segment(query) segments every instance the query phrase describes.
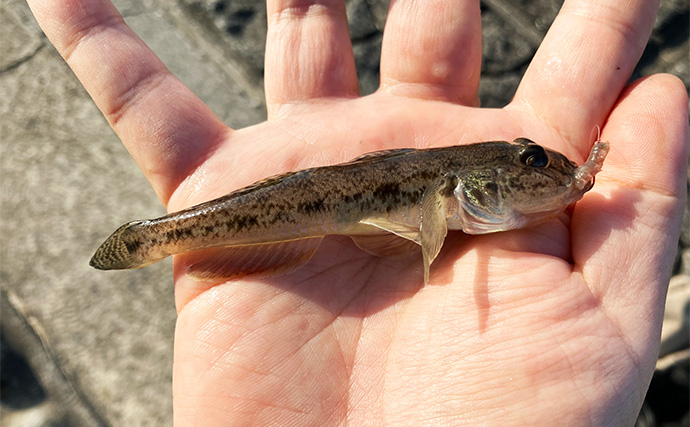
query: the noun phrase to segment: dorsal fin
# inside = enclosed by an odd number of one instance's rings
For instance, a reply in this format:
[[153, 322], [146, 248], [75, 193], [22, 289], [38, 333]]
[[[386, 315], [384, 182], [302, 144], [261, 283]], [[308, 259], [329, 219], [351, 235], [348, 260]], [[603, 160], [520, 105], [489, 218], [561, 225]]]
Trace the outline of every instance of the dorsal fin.
[[294, 176], [294, 177], [306, 175], [314, 171], [315, 167], [303, 170], [287, 172], [268, 177], [243, 188], [236, 190], [226, 195], [188, 208], [175, 213], [180, 214], [190, 211], [197, 211], [208, 206], [214, 206], [227, 200], [239, 197], [257, 190], [271, 186], [279, 183]]
[[381, 161], [389, 158], [407, 154], [418, 150], [411, 148], [400, 148], [398, 149], [391, 149], [372, 152], [366, 153], [353, 159], [346, 163], [347, 164], [366, 162]]
[[[232, 192], [226, 195], [177, 212], [182, 213], [187, 211], [198, 210], [206, 205], [214, 205], [225, 200], [239, 197], [260, 189], [269, 187], [291, 178], [300, 176], [309, 175], [320, 167], [316, 167], [301, 170], [286, 172], [267, 177], [250, 185]], [[361, 163], [382, 161], [386, 159], [417, 151], [416, 149], [408, 148], [403, 148], [399, 149], [391, 149], [367, 153], [357, 157], [347, 162], [336, 165], [330, 166], [331, 167]]]
[[316, 168], [310, 168], [302, 170], [286, 172], [268, 177], [254, 183], [248, 186], [235, 191], [229, 194], [233, 196], [239, 196], [244, 194], [249, 193], [258, 189], [268, 187], [278, 183], [290, 177], [300, 175], [306, 175], [312, 172]]

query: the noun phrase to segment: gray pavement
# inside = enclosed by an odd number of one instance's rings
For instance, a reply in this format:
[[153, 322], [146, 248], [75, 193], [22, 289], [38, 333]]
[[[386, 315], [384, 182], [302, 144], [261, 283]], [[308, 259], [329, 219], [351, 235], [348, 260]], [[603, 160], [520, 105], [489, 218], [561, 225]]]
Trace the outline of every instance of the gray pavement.
[[[108, 232], [124, 221], [165, 213], [137, 167], [68, 67], [45, 38], [22, 0], [3, 0], [0, 4], [0, 177], [3, 183], [0, 197], [0, 291], [2, 382], [0, 405], [3, 426], [79, 425], [170, 425], [172, 418], [171, 385], [172, 346], [175, 315], [170, 259], [142, 270], [112, 273], [99, 272], [88, 267], [89, 257]], [[116, 5], [130, 25], [177, 76], [211, 107], [227, 124], [237, 129], [265, 119], [262, 83], [266, 15], [263, 3], [251, 0], [115, 0]], [[483, 106], [498, 107], [508, 102], [526, 66], [560, 6], [559, 0], [487, 0], [483, 1], [484, 49], [484, 73], [480, 90]], [[636, 76], [665, 71], [681, 76], [689, 88], [688, 1], [664, 0], [654, 34]], [[378, 79], [378, 58], [387, 2], [376, 0], [347, 1], [362, 93], [375, 91]], [[664, 331], [671, 336], [683, 323], [683, 307], [690, 291], [690, 221], [687, 216], [681, 241], [670, 311], [678, 324]]]

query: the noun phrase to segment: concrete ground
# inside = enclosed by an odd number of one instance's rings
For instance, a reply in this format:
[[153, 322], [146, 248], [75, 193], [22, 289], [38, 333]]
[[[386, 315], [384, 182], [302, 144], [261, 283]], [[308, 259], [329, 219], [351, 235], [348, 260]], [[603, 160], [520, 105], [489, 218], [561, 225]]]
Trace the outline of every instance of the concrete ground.
[[[153, 217], [164, 212], [148, 183], [75, 77], [39, 29], [23, 0], [0, 1], [0, 178], [0, 232], [1, 394], [2, 426], [80, 425], [170, 425], [172, 417], [171, 388], [172, 347], [175, 318], [170, 260], [134, 272], [102, 273], [87, 266], [94, 249], [115, 226], [130, 219]], [[248, 0], [114, 0], [127, 22], [173, 71], [229, 125], [237, 129], [265, 119], [262, 83], [266, 17], [263, 2]], [[495, 107], [507, 104], [525, 68], [559, 8], [559, 0], [483, 0], [484, 70], [480, 94], [484, 106]], [[670, 412], [658, 409], [670, 401], [663, 396], [668, 387], [688, 387], [673, 376], [673, 370], [687, 365], [687, 308], [690, 303], [690, 221], [687, 214], [668, 306], [666, 351], [670, 354], [652, 388], [657, 397], [649, 401], [640, 425], [663, 425]], [[681, 77], [690, 88], [688, 28], [689, 9], [687, 0], [664, 0], [655, 31], [635, 76], [667, 71]], [[347, 3], [363, 94], [377, 88], [379, 51], [387, 1], [353, 0]]]

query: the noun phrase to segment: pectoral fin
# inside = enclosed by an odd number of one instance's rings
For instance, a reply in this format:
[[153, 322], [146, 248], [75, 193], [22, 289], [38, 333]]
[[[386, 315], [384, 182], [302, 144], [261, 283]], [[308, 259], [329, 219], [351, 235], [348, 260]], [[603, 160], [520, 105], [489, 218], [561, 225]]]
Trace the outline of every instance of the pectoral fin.
[[413, 242], [420, 244], [419, 228], [411, 225], [394, 222], [386, 218], [370, 218], [360, 221], [360, 224], [370, 225], [379, 229], [380, 230], [388, 232]]
[[269, 276], [285, 274], [295, 270], [305, 264], [314, 254], [322, 241], [322, 237], [263, 244], [206, 249], [189, 253], [192, 258], [186, 274], [197, 280], [204, 281], [226, 280], [246, 276]]
[[447, 228], [445, 210], [446, 197], [441, 194], [441, 190], [446, 183], [442, 179], [438, 184], [428, 187], [423, 195], [421, 213], [420, 239], [422, 250], [424, 269], [424, 283], [428, 284], [430, 267], [440, 251], [447, 234]]
[[[429, 280], [430, 266], [438, 255], [447, 234], [446, 213], [447, 196], [442, 193], [449, 183], [447, 179], [443, 178], [426, 189], [423, 195], [421, 203], [421, 219], [420, 224], [417, 228], [414, 225], [396, 222], [386, 218], [370, 218], [360, 221], [360, 224], [369, 225], [388, 232], [421, 246], [424, 265], [424, 280], [426, 285]], [[364, 238], [353, 237], [354, 242], [364, 250], [375, 255], [386, 255], [392, 253], [403, 253], [412, 249], [412, 246], [397, 241], [393, 238], [379, 237], [375, 234]]]
[[382, 234], [364, 235], [358, 235], [350, 236], [356, 245], [361, 249], [373, 255], [381, 257], [401, 257], [419, 249], [420, 247], [417, 243], [390, 233], [380, 233]]

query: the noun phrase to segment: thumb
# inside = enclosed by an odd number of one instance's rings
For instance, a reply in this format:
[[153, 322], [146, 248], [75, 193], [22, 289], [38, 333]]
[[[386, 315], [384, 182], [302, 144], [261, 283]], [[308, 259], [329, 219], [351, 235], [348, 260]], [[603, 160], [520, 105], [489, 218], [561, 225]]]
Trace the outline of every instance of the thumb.
[[665, 297], [677, 244], [686, 196], [686, 177], [688, 165], [688, 105], [687, 92], [678, 78], [668, 75], [656, 75], [636, 81], [625, 89], [605, 124], [602, 139], [610, 143], [611, 150], [591, 194], [576, 205], [573, 218], [573, 261], [611, 321], [615, 324], [637, 357], [652, 362], [656, 359]]

